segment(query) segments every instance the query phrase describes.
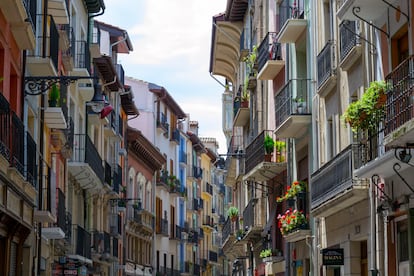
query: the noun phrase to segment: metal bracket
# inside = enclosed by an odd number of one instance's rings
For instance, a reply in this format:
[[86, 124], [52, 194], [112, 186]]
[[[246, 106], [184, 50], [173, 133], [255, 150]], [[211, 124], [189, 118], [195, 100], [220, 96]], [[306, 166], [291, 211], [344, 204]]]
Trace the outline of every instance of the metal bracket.
[[358, 13], [362, 10], [361, 9], [359, 6], [355, 6], [354, 8], [353, 6], [352, 12], [355, 17], [371, 26], [372, 27], [382, 32], [383, 33], [389, 38], [389, 33], [383, 30], [377, 26], [368, 21], [364, 19], [360, 16], [356, 13]]
[[408, 14], [407, 14], [397, 7], [385, 0], [382, 0], [382, 2], [383, 2], [394, 9], [395, 10], [399, 12], [405, 16], [407, 20], [408, 24], [410, 24], [409, 18]]
[[67, 86], [71, 83], [73, 83], [81, 79], [98, 79], [98, 77], [88, 76], [47, 76], [35, 77], [29, 76], [24, 79], [25, 83], [25, 87], [24, 89], [25, 95], [35, 96], [40, 95], [44, 93], [49, 90], [52, 86], [59, 83], [60, 85]]

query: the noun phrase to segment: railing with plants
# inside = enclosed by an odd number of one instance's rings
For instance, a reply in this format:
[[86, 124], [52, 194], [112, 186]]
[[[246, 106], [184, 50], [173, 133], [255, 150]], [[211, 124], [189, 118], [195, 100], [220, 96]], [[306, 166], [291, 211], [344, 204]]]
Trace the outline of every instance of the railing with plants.
[[309, 79], [290, 79], [279, 91], [275, 97], [275, 112], [276, 128], [280, 126], [287, 118], [293, 115], [300, 114], [310, 114], [310, 108], [308, 102], [308, 91]]
[[245, 172], [247, 173], [251, 171], [254, 167], [260, 163], [265, 161], [265, 156], [267, 152], [265, 146], [265, 137], [269, 136], [273, 138], [273, 131], [265, 130], [260, 133], [256, 137], [246, 148], [245, 159]]

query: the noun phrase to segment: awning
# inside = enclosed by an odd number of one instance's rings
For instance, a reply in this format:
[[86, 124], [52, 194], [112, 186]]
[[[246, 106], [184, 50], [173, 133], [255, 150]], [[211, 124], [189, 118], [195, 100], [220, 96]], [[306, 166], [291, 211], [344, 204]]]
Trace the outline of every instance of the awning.
[[270, 231], [271, 227], [275, 221], [276, 211], [277, 213], [277, 208], [275, 207], [271, 212], [271, 214], [264, 228], [264, 229], [261, 234], [263, 238], [264, 237], [268, 234], [268, 231]]

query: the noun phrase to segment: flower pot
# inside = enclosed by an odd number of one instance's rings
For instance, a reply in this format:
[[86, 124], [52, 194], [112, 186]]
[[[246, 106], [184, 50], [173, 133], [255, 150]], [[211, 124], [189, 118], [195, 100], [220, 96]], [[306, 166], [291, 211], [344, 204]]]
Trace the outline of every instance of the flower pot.
[[247, 101], [242, 101], [241, 104], [241, 108], [248, 108], [249, 106], [249, 102]]
[[264, 159], [265, 162], [271, 162], [272, 160], [272, 154], [265, 154]]

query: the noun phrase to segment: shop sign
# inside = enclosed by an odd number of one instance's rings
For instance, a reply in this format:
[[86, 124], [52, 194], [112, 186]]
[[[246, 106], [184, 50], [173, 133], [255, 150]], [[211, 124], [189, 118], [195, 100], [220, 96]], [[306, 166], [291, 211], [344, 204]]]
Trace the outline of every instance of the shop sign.
[[323, 266], [324, 265], [337, 266], [344, 265], [344, 252], [342, 248], [325, 248], [327, 249], [322, 249]]

